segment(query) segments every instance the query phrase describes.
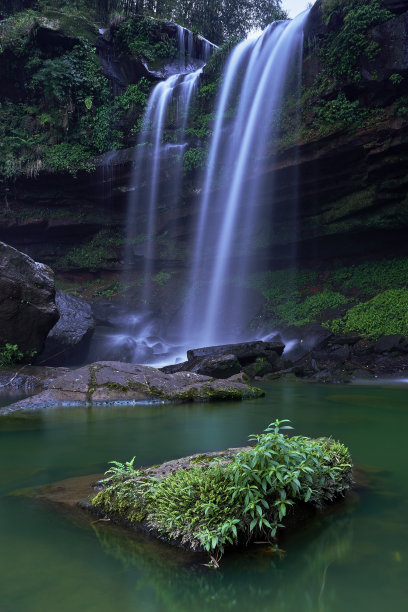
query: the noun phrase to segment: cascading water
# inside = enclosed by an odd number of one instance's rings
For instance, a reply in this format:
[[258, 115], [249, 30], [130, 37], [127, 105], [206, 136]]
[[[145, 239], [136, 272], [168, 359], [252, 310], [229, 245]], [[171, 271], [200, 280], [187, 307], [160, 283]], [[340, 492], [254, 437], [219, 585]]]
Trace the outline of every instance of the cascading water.
[[[219, 97], [197, 223], [193, 236], [193, 249], [189, 285], [191, 289], [183, 314], [184, 326], [184, 341], [186, 345], [204, 345], [242, 340], [247, 317], [246, 293], [249, 273], [254, 264], [252, 244], [257, 238], [257, 228], [269, 220], [258, 216], [257, 201], [262, 185], [266, 161], [270, 164], [274, 151], [269, 149], [271, 140], [278, 127], [283, 98], [290, 79], [295, 78], [297, 91], [300, 75], [303, 28], [309, 12], [306, 11], [293, 20], [272, 23], [258, 38], [245, 40], [234, 49], [227, 64]], [[199, 284], [206, 278], [204, 290], [199, 291]], [[233, 122], [229, 117], [232, 108], [234, 115]], [[269, 189], [273, 194], [273, 184]]]
[[[129, 199], [124, 284], [131, 284], [134, 269], [142, 270], [141, 308], [121, 319], [122, 332], [112, 336], [112, 345], [122, 344], [124, 360], [155, 363], [160, 353], [168, 364], [171, 353], [182, 355], [185, 349], [196, 346], [245, 340], [245, 330], [250, 318], [246, 294], [250, 274], [254, 267], [256, 252], [251, 246], [259, 237], [259, 226], [264, 227], [273, 221], [273, 195], [275, 186], [269, 181], [266, 191], [270, 200], [270, 215], [259, 204], [266, 167], [273, 166], [274, 151], [273, 138], [277, 134], [283, 99], [290, 83], [292, 93], [299, 91], [303, 27], [308, 15], [306, 11], [294, 20], [273, 23], [258, 37], [245, 40], [232, 51], [224, 73], [216, 110], [207, 166], [202, 186], [196, 222], [190, 233], [192, 238], [191, 259], [185, 262], [186, 269], [185, 284], [190, 288], [179, 322], [172, 325], [172, 337], [178, 336], [178, 350], [166, 344], [150, 315], [153, 276], [157, 271], [154, 266], [161, 207], [164, 201], [175, 219], [182, 188], [182, 162], [186, 141], [187, 120], [202, 67], [189, 61], [195, 53], [195, 61], [208, 59], [214, 47], [206, 39], [194, 38], [188, 30], [178, 27], [179, 56], [176, 62], [180, 72], [157, 84], [150, 97], [137, 144]], [[290, 188], [296, 208], [296, 183]], [[163, 141], [166, 133], [171, 135], [171, 143]]]
[[[130, 263], [135, 250], [135, 242], [141, 241], [143, 245], [144, 265], [143, 293], [142, 300], [144, 304], [149, 305], [151, 291], [152, 269], [155, 246], [155, 234], [158, 209], [161, 199], [165, 197], [169, 206], [173, 208], [177, 206], [182, 176], [182, 157], [185, 146], [185, 130], [192, 96], [202, 70], [201, 68], [187, 75], [176, 74], [155, 86], [149, 100], [137, 146], [132, 183], [137, 190], [131, 194], [128, 209], [128, 222], [126, 263]], [[165, 194], [161, 189], [160, 180], [164, 165], [170, 163], [172, 176], [172, 194], [165, 185]], [[177, 137], [178, 143], [163, 143], [164, 132], [169, 115], [171, 115], [174, 133]], [[136, 213], [147, 206], [145, 225], [141, 226]]]
[[[129, 197], [125, 257], [125, 268], [123, 279], [125, 286], [131, 284], [132, 270], [140, 261], [143, 269], [141, 302], [142, 306], [137, 314], [132, 313], [122, 319], [123, 333], [115, 334], [111, 339], [112, 345], [119, 344], [124, 348], [126, 360], [144, 360], [152, 358], [150, 343], [157, 344], [157, 330], [150, 319], [150, 305], [152, 290], [158, 212], [161, 202], [165, 201], [167, 206], [175, 213], [179, 200], [182, 177], [183, 155], [186, 145], [185, 134], [192, 98], [203, 67], [193, 71], [174, 74], [154, 87], [149, 99], [135, 151], [134, 169], [131, 181], [131, 189]], [[187, 61], [202, 64], [200, 58], [193, 60], [193, 34], [184, 28], [178, 27], [178, 39], [180, 47], [180, 59], [187, 66]], [[164, 172], [171, 174], [171, 187], [162, 182]], [[165, 142], [166, 129], [169, 125], [173, 142]], [[165, 348], [162, 342], [157, 350], [162, 352]], [[191, 70], [194, 64], [190, 63], [184, 70]], [[152, 342], [145, 341], [148, 337], [153, 338]], [[211, 46], [208, 50], [203, 53], [211, 53]]]

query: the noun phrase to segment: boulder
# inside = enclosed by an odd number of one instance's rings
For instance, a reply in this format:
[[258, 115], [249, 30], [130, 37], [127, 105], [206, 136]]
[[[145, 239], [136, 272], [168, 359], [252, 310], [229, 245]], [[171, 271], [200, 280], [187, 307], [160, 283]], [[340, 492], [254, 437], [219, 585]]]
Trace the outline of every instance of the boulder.
[[404, 353], [408, 352], [408, 340], [403, 335], [399, 334], [393, 334], [391, 335], [384, 335], [379, 338], [374, 345], [373, 350], [377, 353], [382, 354], [380, 353], [396, 352], [400, 352]]
[[217, 355], [200, 358], [198, 357], [185, 362], [163, 367], [161, 370], [166, 373], [174, 373], [184, 371], [194, 372], [200, 374], [220, 379], [225, 379], [238, 373], [241, 372], [242, 368], [240, 363], [235, 355], [231, 354], [224, 355]]
[[285, 356], [294, 361], [299, 361], [308, 355], [312, 350], [316, 351], [327, 346], [328, 342], [333, 336], [332, 332], [317, 323], [309, 323], [304, 325], [289, 327], [282, 331], [281, 335], [284, 339], [285, 343], [289, 345], [285, 352]]
[[254, 341], [252, 342], [204, 347], [187, 351], [188, 361], [160, 368], [164, 373], [171, 373], [187, 371], [209, 376], [219, 379], [225, 379], [244, 370], [250, 377], [261, 376], [267, 373], [275, 371], [281, 367], [279, 358], [282, 354], [285, 346], [282, 342], [272, 342]]
[[60, 316], [59, 320], [50, 332], [46, 340], [45, 347], [40, 360], [42, 364], [57, 366], [62, 365], [76, 365], [84, 363], [86, 358], [90, 342], [94, 329], [94, 322], [91, 305], [84, 301], [60, 291], [56, 291], [56, 303]]
[[188, 361], [199, 358], [218, 355], [218, 356], [231, 354], [236, 356], [242, 365], [247, 365], [254, 362], [259, 357], [271, 358], [273, 362], [276, 358], [276, 354], [281, 357], [285, 346], [282, 342], [273, 342], [253, 341], [234, 344], [220, 345], [188, 350], [187, 355]]
[[46, 391], [34, 396], [0, 409], [0, 416], [18, 411], [35, 411], [63, 405], [80, 404], [89, 405], [110, 402], [166, 401], [187, 402], [195, 402], [229, 400], [239, 400], [264, 396], [263, 392], [245, 383], [239, 374], [224, 380], [214, 380], [210, 377], [188, 372], [178, 372], [174, 374], [167, 374], [153, 367], [117, 362], [98, 362], [69, 372], [50, 383]]
[[24, 352], [40, 352], [43, 348], [46, 337], [50, 330], [58, 321], [59, 315], [55, 300], [54, 274], [48, 266], [37, 262], [7, 244], [0, 242], [0, 346], [10, 343], [18, 345], [19, 349]]

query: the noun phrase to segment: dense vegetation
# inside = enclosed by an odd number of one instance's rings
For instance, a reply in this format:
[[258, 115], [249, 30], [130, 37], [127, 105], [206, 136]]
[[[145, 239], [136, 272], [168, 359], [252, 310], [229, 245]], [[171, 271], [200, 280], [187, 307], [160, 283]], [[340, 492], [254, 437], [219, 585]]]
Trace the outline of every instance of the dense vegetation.
[[279, 528], [283, 527], [296, 505], [307, 503], [318, 507], [342, 493], [350, 484], [351, 459], [348, 450], [341, 443], [328, 439], [312, 439], [300, 436], [286, 437], [280, 430], [290, 428], [277, 420], [268, 427], [263, 434], [249, 437], [256, 445], [249, 450], [243, 450], [226, 461], [221, 456], [215, 460], [205, 456], [192, 461], [188, 469], [180, 469], [166, 477], [159, 479], [133, 467], [134, 459], [124, 464], [115, 461], [108, 472], [109, 476], [102, 483], [104, 487], [92, 500], [93, 506], [115, 519], [133, 522], [143, 522], [147, 527], [156, 531], [163, 537], [193, 549], [204, 549], [210, 553], [213, 565], [217, 565], [225, 547], [250, 541], [254, 536], [266, 538], [272, 543]]
[[216, 44], [220, 44], [228, 38], [234, 36], [244, 37], [252, 29], [262, 28], [274, 20], [284, 18], [286, 14], [281, 7], [281, 0], [127, 0], [50, 0], [46, 1], [28, 0], [4, 0], [4, 6], [3, 11], [5, 15], [12, 14], [25, 8], [31, 8], [46, 4], [52, 7], [79, 11], [83, 14], [105, 22], [115, 15], [137, 14], [151, 16], [161, 19], [172, 20], [201, 34]]
[[292, 325], [298, 326], [313, 322], [322, 323], [336, 333], [347, 333], [354, 332], [366, 337], [378, 338], [381, 334], [408, 333], [408, 320], [407, 316], [408, 292], [406, 285], [408, 273], [408, 258], [402, 257], [350, 265], [338, 265], [331, 269], [324, 266], [302, 269], [295, 268], [257, 273], [252, 277], [252, 286], [261, 291], [265, 301], [263, 309], [262, 322], [267, 321], [272, 327]]

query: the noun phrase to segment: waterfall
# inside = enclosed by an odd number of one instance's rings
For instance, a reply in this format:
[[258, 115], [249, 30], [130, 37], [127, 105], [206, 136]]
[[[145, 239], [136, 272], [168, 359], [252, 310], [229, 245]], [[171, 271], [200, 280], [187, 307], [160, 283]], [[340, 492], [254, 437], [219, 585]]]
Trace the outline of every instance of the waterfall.
[[[191, 253], [185, 261], [184, 285], [189, 288], [179, 315], [174, 315], [171, 329], [157, 325], [151, 311], [154, 279], [157, 272], [157, 240], [164, 225], [161, 206], [171, 210], [172, 218], [176, 218], [183, 184], [183, 157], [186, 146], [186, 128], [191, 107], [203, 64], [214, 50], [214, 46], [202, 37], [195, 37], [180, 25], [177, 29], [179, 55], [175, 63], [178, 71], [156, 85], [151, 93], [139, 132], [128, 199], [127, 233], [123, 281], [125, 285], [135, 282], [135, 269], [140, 272], [139, 306], [132, 306], [132, 313], [124, 302], [118, 333], [110, 336], [112, 345], [123, 360], [146, 363], [169, 362], [171, 354], [181, 356], [188, 347], [247, 340], [251, 301], [247, 293], [251, 274], [256, 268], [258, 251], [253, 245], [259, 240], [260, 230], [273, 226], [275, 212], [273, 174], [269, 172], [267, 185], [265, 181], [266, 171], [273, 166], [276, 147], [273, 141], [278, 133], [283, 101], [288, 90], [292, 95], [300, 92], [303, 29], [309, 10], [292, 20], [272, 23], [258, 36], [244, 40], [233, 49], [226, 64], [216, 106], [207, 164], [201, 184], [196, 191], [199, 195], [197, 208], [192, 208]], [[293, 201], [293, 212], [297, 204], [297, 181], [295, 176], [292, 185], [284, 186]], [[268, 198], [269, 208], [265, 204], [265, 192]]]
[[[309, 11], [306, 11], [293, 20], [272, 23], [258, 38], [246, 40], [236, 46], [227, 63], [219, 96], [197, 221], [193, 234], [193, 254], [188, 285], [191, 289], [183, 315], [184, 336], [186, 344], [204, 345], [240, 340], [247, 321], [246, 295], [249, 274], [255, 263], [253, 244], [257, 237], [256, 231], [259, 226], [273, 219], [273, 196], [270, 202], [270, 220], [259, 218], [258, 197], [263, 184], [266, 159], [269, 164], [275, 152], [269, 148], [271, 139], [278, 129], [283, 98], [290, 79], [296, 78], [295, 90], [299, 88], [304, 25]], [[199, 284], [206, 278], [204, 290], [199, 291]], [[229, 117], [231, 108], [234, 113], [233, 121]]]
[[[154, 88], [149, 99], [136, 149], [134, 168], [131, 183], [134, 189], [131, 193], [128, 204], [127, 241], [125, 260], [128, 268], [139, 252], [140, 242], [143, 246], [143, 255], [144, 261], [142, 301], [148, 310], [150, 301], [156, 237], [156, 226], [159, 203], [164, 197], [174, 211], [178, 203], [181, 187], [183, 153], [186, 145], [185, 132], [191, 102], [202, 68], [186, 75], [180, 74], [172, 75], [166, 80], [157, 84]], [[167, 184], [164, 193], [161, 184], [161, 179], [165, 167], [171, 167], [172, 187], [170, 193]], [[164, 143], [163, 138], [168, 119], [171, 119], [173, 131], [178, 142]], [[140, 224], [140, 211], [145, 211], [145, 222]]]

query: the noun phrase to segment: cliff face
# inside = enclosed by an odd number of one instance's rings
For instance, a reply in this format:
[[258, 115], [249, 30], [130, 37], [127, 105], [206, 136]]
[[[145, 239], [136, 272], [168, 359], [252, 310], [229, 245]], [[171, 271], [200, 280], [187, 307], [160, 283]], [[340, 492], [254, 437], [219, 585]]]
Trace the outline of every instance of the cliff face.
[[[283, 261], [295, 250], [304, 261], [328, 258], [397, 254], [406, 252], [405, 234], [408, 225], [407, 174], [408, 148], [408, 1], [385, 0], [384, 5], [392, 12], [385, 21], [371, 27], [363, 34], [366, 47], [372, 44], [371, 53], [358, 53], [353, 74], [340, 76], [330, 72], [330, 42], [344, 27], [344, 15], [337, 13], [334, 0], [318, 0], [311, 12], [305, 39], [303, 70], [302, 128], [296, 133], [284, 127], [278, 146], [278, 155], [271, 154], [258, 204], [265, 212], [265, 227], [259, 228], [257, 248], [260, 266], [267, 269], [273, 261]], [[75, 178], [65, 172], [42, 172], [35, 178], [19, 175], [11, 183], [0, 185], [0, 238], [63, 271], [77, 269], [110, 270], [113, 274], [120, 269], [121, 241], [117, 238], [126, 222], [126, 208], [133, 156], [132, 146], [95, 157], [95, 169], [90, 172], [79, 170]], [[197, 212], [194, 177], [189, 177], [177, 216], [162, 203], [158, 235], [165, 238], [167, 245], [158, 256], [155, 268], [181, 268], [191, 224]], [[154, 82], [158, 75], [147, 72], [146, 65], [131, 58], [118, 57], [108, 35], [95, 35], [101, 65], [112, 86], [120, 89], [144, 76]], [[71, 250], [77, 247], [105, 253], [88, 264], [84, 253], [83, 263], [76, 263]], [[172, 177], [170, 168], [162, 173], [162, 180], [171, 183]], [[297, 191], [293, 187], [295, 178], [300, 182]], [[291, 229], [296, 215], [296, 233]], [[270, 213], [272, 200], [275, 212]]]

